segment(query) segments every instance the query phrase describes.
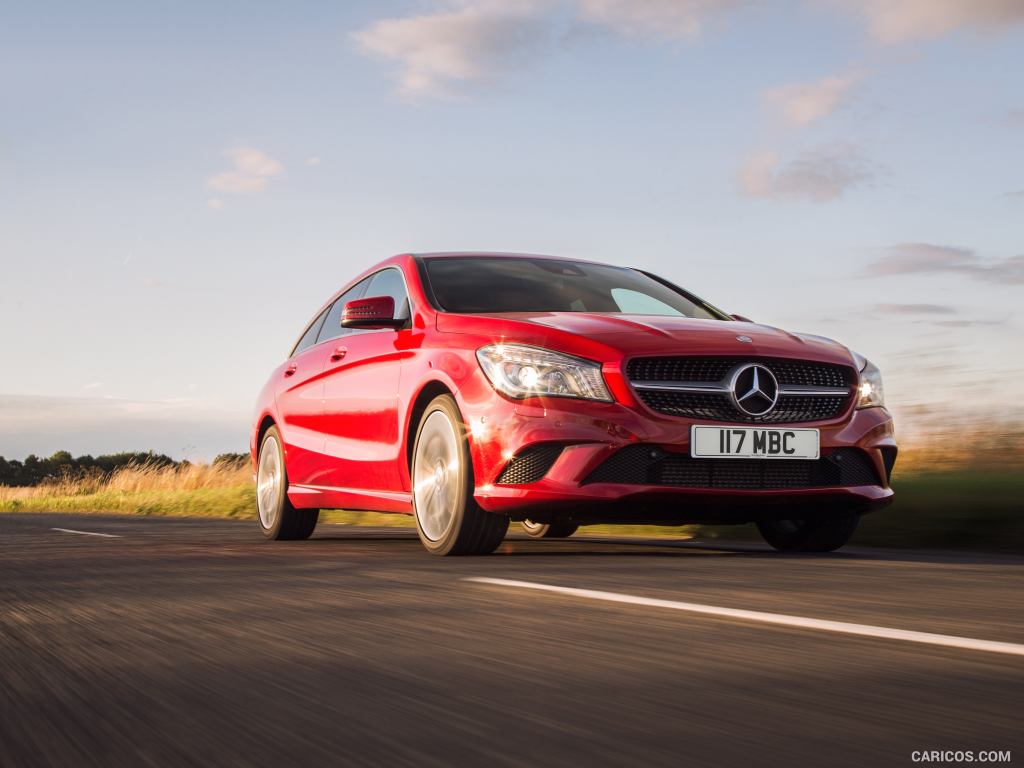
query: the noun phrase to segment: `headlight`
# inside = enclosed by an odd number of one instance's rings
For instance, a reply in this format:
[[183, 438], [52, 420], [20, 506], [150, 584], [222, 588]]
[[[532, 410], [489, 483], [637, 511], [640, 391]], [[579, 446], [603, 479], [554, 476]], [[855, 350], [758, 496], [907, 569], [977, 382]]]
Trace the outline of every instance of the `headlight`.
[[533, 396], [548, 396], [571, 397], [603, 401], [612, 401], [602, 376], [600, 364], [590, 361], [536, 347], [510, 344], [497, 344], [483, 347], [477, 350], [477, 358], [484, 372], [494, 387], [500, 392], [510, 397], [520, 399]]
[[854, 357], [860, 371], [857, 408], [863, 408], [884, 406], [884, 391], [881, 373], [877, 367], [861, 355], [854, 353]]

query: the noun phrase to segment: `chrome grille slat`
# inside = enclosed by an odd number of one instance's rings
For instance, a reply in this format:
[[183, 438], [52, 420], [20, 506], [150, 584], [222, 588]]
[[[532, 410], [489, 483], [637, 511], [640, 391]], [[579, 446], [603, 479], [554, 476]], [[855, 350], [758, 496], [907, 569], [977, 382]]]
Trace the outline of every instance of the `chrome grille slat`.
[[[696, 392], [716, 394], [729, 394], [729, 388], [725, 384], [715, 383], [652, 381], [632, 381], [635, 389], [641, 390], [675, 392]], [[779, 394], [783, 395], [831, 397], [848, 395], [851, 390], [847, 387], [824, 387], [809, 385], [794, 385], [780, 385]]]

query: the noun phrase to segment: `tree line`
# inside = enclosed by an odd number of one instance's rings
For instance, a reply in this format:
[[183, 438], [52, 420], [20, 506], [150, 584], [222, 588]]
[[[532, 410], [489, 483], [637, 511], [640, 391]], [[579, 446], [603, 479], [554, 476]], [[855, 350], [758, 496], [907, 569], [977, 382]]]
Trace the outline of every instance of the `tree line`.
[[[108, 476], [121, 468], [131, 466], [143, 466], [160, 468], [169, 467], [178, 468], [189, 465], [189, 461], [176, 461], [168, 456], [152, 452], [126, 452], [97, 456], [85, 455], [74, 457], [67, 451], [58, 451], [48, 458], [29, 455], [24, 461], [8, 460], [0, 455], [0, 486], [34, 486], [48, 481]], [[214, 464], [238, 464], [249, 460], [248, 454], [236, 453], [227, 453], [216, 456]]]

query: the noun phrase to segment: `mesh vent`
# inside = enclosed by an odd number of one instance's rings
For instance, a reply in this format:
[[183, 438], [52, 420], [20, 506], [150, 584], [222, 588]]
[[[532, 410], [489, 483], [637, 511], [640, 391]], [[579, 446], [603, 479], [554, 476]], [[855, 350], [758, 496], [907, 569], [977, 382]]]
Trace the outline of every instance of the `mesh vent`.
[[[770, 369], [781, 386], [791, 385], [853, 388], [856, 378], [852, 368], [840, 365], [789, 360], [745, 358], [693, 357], [634, 358], [627, 365], [627, 376], [633, 381], [724, 383], [730, 372], [740, 363], [757, 362]], [[668, 415], [705, 420], [759, 423], [789, 423], [830, 420], [842, 416], [852, 396], [816, 397], [797, 395], [782, 395], [773, 411], [763, 416], [751, 416], [736, 409], [728, 394], [637, 390], [637, 396], [651, 409]]]
[[841, 365], [770, 358], [742, 357], [653, 357], [631, 359], [627, 365], [627, 376], [633, 381], [666, 381], [721, 382], [738, 364], [756, 362], [770, 369], [780, 384], [832, 387], [850, 386], [854, 380], [852, 368]]
[[774, 410], [765, 416], [755, 417], [748, 416], [747, 420], [754, 422], [771, 423], [826, 420], [834, 418], [843, 412], [849, 396], [825, 397], [791, 396], [781, 396]]
[[644, 403], [654, 410], [669, 415], [715, 421], [725, 421], [759, 423], [786, 423], [820, 421], [836, 418], [845, 411], [848, 397], [829, 397], [781, 396], [775, 408], [768, 414], [761, 416], [751, 416], [740, 412], [733, 405], [728, 395], [722, 394], [641, 390], [636, 393]]
[[583, 484], [605, 483], [747, 490], [760, 490], [879, 485], [879, 480], [867, 455], [859, 449], [842, 448], [818, 460], [722, 459], [695, 459], [683, 454], [669, 454], [654, 446], [632, 445], [620, 450], [600, 465], [584, 480]]
[[564, 445], [556, 443], [540, 443], [528, 447], [508, 461], [495, 483], [502, 485], [515, 485], [533, 483], [543, 478], [561, 453]]
[[743, 360], [726, 358], [672, 357], [662, 358], [638, 358], [630, 360], [627, 365], [627, 376], [632, 380], [659, 381], [691, 381], [714, 382], [722, 380], [731, 370]]
[[737, 418], [736, 412], [727, 396], [718, 394], [641, 390], [636, 393], [644, 403], [654, 410], [670, 415], [690, 417], [711, 420], [726, 420]]
[[831, 454], [828, 458], [838, 465], [840, 470], [841, 484], [850, 486], [859, 485], [879, 485], [880, 481], [877, 473], [872, 463], [864, 452], [857, 449], [842, 449]]

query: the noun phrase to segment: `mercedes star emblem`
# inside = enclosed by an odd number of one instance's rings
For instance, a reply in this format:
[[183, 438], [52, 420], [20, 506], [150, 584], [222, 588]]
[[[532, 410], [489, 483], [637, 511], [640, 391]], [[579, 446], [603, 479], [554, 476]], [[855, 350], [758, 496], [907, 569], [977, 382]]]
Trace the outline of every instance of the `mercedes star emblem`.
[[733, 404], [742, 412], [751, 416], [763, 416], [770, 412], [776, 404], [779, 396], [779, 386], [776, 378], [770, 370], [761, 364], [749, 363], [738, 367], [732, 375], [730, 383], [730, 393]]

